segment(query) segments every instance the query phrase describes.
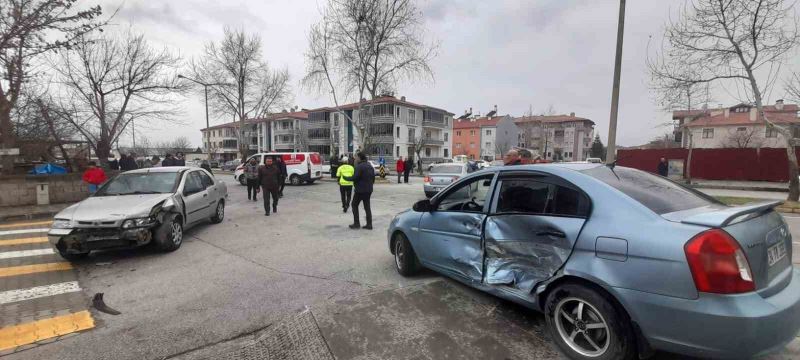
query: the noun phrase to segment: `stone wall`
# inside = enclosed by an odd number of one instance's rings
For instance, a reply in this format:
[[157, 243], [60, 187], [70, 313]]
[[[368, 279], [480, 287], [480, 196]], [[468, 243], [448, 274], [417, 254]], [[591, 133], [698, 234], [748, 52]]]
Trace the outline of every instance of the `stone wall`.
[[87, 185], [82, 182], [80, 173], [73, 173], [72, 174], [54, 175], [20, 175], [0, 176], [0, 207], [12, 206], [37, 205], [37, 186], [40, 184], [48, 184], [49, 192], [49, 200], [51, 204], [76, 202], [84, 199], [89, 195]]

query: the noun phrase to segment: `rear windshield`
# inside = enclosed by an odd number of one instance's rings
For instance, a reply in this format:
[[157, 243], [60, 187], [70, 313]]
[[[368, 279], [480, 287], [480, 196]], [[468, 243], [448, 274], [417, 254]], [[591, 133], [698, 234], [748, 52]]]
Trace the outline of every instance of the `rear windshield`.
[[612, 169], [605, 165], [581, 171], [611, 186], [644, 205], [659, 215], [674, 212], [720, 203], [714, 199], [695, 190], [686, 187], [659, 176], [631, 168], [619, 167]]
[[462, 172], [462, 165], [438, 165], [433, 167], [430, 173], [433, 174], [458, 174]]

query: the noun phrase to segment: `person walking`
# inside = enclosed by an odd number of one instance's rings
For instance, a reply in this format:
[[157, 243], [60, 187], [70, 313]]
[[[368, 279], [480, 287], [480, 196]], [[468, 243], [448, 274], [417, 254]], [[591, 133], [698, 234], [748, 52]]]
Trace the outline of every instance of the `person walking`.
[[405, 161], [403, 166], [404, 170], [404, 183], [408, 184], [409, 180], [409, 176], [413, 167], [413, 159], [409, 156]]
[[258, 172], [258, 180], [263, 192], [263, 199], [265, 214], [265, 216], [270, 216], [270, 197], [272, 198], [271, 202], [272, 212], [277, 214], [277, 207], [279, 196], [279, 189], [280, 169], [274, 163], [272, 157], [265, 157], [265, 164], [259, 167]]
[[175, 159], [171, 153], [167, 153], [166, 152], [165, 157], [161, 162], [161, 167], [177, 166], [175, 160]]
[[401, 182], [401, 176], [403, 176], [405, 171], [404, 172], [404, 168], [405, 164], [402, 156], [400, 156], [396, 162], [397, 181], [399, 185]]
[[99, 186], [107, 180], [106, 174], [102, 168], [96, 166], [96, 163], [93, 161], [88, 162], [89, 168], [84, 172], [82, 176], [82, 180], [88, 184], [88, 189], [91, 194], [95, 193], [98, 189]]
[[277, 165], [280, 171], [279, 186], [279, 197], [283, 198], [283, 192], [285, 185], [286, 180], [288, 176], [286, 164], [282, 158], [282, 156], [278, 155], [280, 156], [276, 156]]
[[669, 176], [668, 175], [668, 163], [666, 159], [662, 157], [658, 165], [657, 170], [659, 175], [665, 177]]
[[341, 165], [339, 166], [335, 175], [338, 179], [343, 212], [346, 213], [349, 207], [351, 199], [353, 186], [353, 181], [346, 180], [346, 177], [351, 177], [354, 175], [355, 169], [347, 157], [344, 157], [341, 161]]
[[[245, 164], [244, 169], [244, 174], [246, 181], [248, 200], [257, 201], [257, 194], [260, 186], [259, 181], [259, 166], [256, 157], [252, 157], [250, 161]], [[208, 162], [205, 160], [204, 164]]]
[[[119, 165], [119, 161], [115, 158], [117, 157], [112, 156], [112, 160], [109, 161], [109, 169], [112, 170], [118, 170], [120, 169]], [[123, 154], [120, 154], [120, 160], [124, 158], [127, 155]]]
[[135, 160], [135, 155], [132, 153], [129, 154], [121, 156], [119, 163], [119, 167], [121, 171], [128, 171], [137, 169], [138, 167]]
[[340, 164], [340, 161], [338, 157], [334, 155], [331, 155], [330, 160], [330, 172], [331, 178], [337, 178], [337, 171]]
[[355, 167], [353, 176], [343, 176], [344, 180], [353, 181], [354, 185], [354, 193], [352, 201], [352, 210], [354, 219], [354, 223], [349, 226], [352, 230], [361, 228], [358, 209], [359, 204], [363, 202], [364, 210], [366, 214], [366, 224], [362, 229], [372, 230], [372, 218], [370, 202], [371, 195], [373, 191], [373, 186], [375, 175], [374, 170], [367, 160], [367, 156], [362, 152], [356, 154], [359, 162]]

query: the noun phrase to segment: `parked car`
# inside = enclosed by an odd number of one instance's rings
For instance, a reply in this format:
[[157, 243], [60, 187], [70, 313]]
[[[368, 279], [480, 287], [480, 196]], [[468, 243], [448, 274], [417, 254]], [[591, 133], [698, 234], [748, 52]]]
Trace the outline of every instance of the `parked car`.
[[210, 160], [209, 163], [210, 167], [213, 168], [218, 168], [220, 167], [220, 163], [219, 160]]
[[64, 259], [72, 260], [87, 256], [93, 250], [136, 247], [153, 243], [161, 251], [173, 251], [181, 247], [184, 231], [199, 223], [209, 220], [214, 224], [223, 221], [227, 189], [224, 182], [218, 181], [205, 170], [191, 167], [155, 167], [128, 171], [117, 175], [103, 185], [96, 193], [56, 214], [48, 234], [49, 241]]
[[222, 165], [221, 170], [226, 171], [235, 171], [236, 168], [240, 165], [241, 161], [240, 159], [237, 159], [233, 160], [227, 161]]
[[466, 175], [471, 172], [469, 164], [459, 163], [451, 163], [449, 164], [438, 164], [432, 167], [428, 176], [425, 176], [423, 180], [423, 187], [425, 195], [429, 198], [433, 196], [456, 180]]
[[443, 160], [439, 160], [429, 164], [428, 167], [428, 172], [430, 172], [434, 165], [449, 163], [454, 163], [453, 159], [445, 159]]
[[412, 209], [399, 214], [389, 223], [388, 242], [398, 273], [409, 277], [425, 266], [474, 287], [543, 312], [555, 343], [572, 359], [630, 359], [659, 350], [700, 357], [727, 358], [750, 358], [783, 348], [800, 331], [800, 269], [792, 268], [792, 237], [783, 218], [773, 209], [779, 201], [729, 207], [710, 197], [663, 178], [631, 168], [587, 163], [535, 165], [491, 168], [465, 176], [432, 198], [417, 202]]
[[[264, 164], [264, 157], [268, 156], [273, 157], [280, 156], [286, 164], [289, 184], [298, 185], [305, 183], [312, 184], [317, 180], [322, 178], [323, 167], [322, 166], [322, 159], [318, 153], [314, 152], [279, 153], [261, 153], [253, 155], [247, 159], [246, 163], [255, 158], [258, 164]], [[242, 185], [246, 185], [246, 180], [244, 174], [244, 164], [240, 164], [236, 169], [233, 176]]]

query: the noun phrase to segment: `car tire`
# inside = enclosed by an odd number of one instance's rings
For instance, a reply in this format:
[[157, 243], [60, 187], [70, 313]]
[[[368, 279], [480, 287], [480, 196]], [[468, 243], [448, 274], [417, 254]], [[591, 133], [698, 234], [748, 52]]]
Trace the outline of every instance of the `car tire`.
[[545, 315], [551, 337], [565, 355], [571, 359], [582, 360], [607, 360], [616, 359], [631, 360], [636, 357], [636, 342], [634, 333], [629, 319], [622, 309], [618, 308], [608, 296], [583, 285], [573, 284], [566, 284], [552, 291], [548, 297], [545, 309]]
[[291, 185], [295, 186], [299, 186], [302, 182], [302, 181], [298, 175], [294, 174], [289, 177], [290, 183]]
[[409, 277], [419, 273], [420, 265], [417, 257], [410, 243], [405, 235], [401, 233], [394, 234], [395, 238], [393, 245], [393, 249], [396, 268], [399, 274], [405, 277]]
[[59, 255], [66, 260], [71, 261], [76, 261], [87, 258], [89, 254], [89, 252], [79, 253], [68, 253], [64, 251], [59, 250]]
[[176, 250], [181, 246], [183, 238], [183, 227], [180, 216], [179, 218], [177, 214], [170, 214], [165, 216], [165, 221], [155, 230], [154, 237], [154, 242], [157, 249], [161, 251], [168, 252]]
[[224, 211], [225, 207], [224, 201], [220, 200], [217, 205], [214, 215], [211, 218], [211, 222], [215, 224], [221, 223], [224, 219], [225, 209]]
[[306, 182], [306, 183], [310, 185], [313, 184], [314, 184], [315, 180], [310, 180]]
[[238, 177], [239, 184], [246, 186], [247, 184], [247, 182], [245, 178], [244, 174], [243, 174]]

